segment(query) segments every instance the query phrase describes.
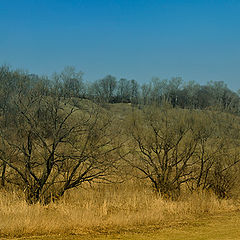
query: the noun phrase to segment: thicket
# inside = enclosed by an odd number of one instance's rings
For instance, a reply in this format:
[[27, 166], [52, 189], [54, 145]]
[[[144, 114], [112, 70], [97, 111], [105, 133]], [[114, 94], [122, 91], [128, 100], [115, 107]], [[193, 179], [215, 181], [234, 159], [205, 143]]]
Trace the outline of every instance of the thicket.
[[[140, 86], [135, 80], [122, 79], [118, 81], [110, 75], [100, 80], [90, 83], [84, 82], [82, 78], [83, 74], [70, 67], [64, 69], [62, 73], [53, 75], [51, 79], [15, 70], [3, 65], [0, 69], [0, 182], [2, 188], [10, 189], [17, 188], [24, 192], [26, 201], [30, 204], [41, 203], [47, 204], [62, 197], [67, 190], [78, 187], [84, 183], [101, 182], [120, 182], [127, 178], [135, 177], [145, 179], [151, 183], [155, 192], [164, 198], [178, 199], [182, 191], [211, 191], [221, 198], [231, 197], [232, 191], [236, 185], [239, 174], [240, 148], [239, 121], [240, 99], [239, 95], [231, 90], [222, 82], [212, 82], [205, 86], [201, 86], [193, 82], [185, 83], [179, 78], [161, 81], [155, 78], [149, 83]], [[120, 116], [110, 109], [118, 103], [128, 103], [128, 112], [121, 112], [121, 107], [125, 104], [120, 104]]]

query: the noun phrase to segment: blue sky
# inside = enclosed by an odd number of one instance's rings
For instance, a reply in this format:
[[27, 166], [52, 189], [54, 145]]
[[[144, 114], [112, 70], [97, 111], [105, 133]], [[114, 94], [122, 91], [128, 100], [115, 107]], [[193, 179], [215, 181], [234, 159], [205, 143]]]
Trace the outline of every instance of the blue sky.
[[236, 90], [240, 88], [240, 0], [234, 0], [87, 0], [0, 0], [0, 64], [9, 64], [16, 68], [22, 68], [34, 73], [48, 75], [56, 71], [61, 71], [65, 66], [71, 65], [84, 72], [84, 79], [92, 81], [103, 77], [108, 74], [112, 74], [118, 78], [123, 77], [130, 79], [135, 79], [140, 82], [147, 82], [153, 77], [168, 78], [180, 76], [186, 81], [194, 80], [202, 84], [206, 84], [209, 80], [226, 82], [231, 89]]

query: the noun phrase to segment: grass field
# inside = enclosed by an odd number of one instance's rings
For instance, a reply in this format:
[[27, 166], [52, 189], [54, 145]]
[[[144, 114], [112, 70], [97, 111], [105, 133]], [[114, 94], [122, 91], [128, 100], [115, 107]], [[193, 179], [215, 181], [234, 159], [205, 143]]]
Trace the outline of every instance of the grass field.
[[214, 240], [229, 239], [240, 239], [240, 214], [238, 200], [218, 200], [213, 194], [197, 194], [186, 196], [178, 201], [166, 201], [158, 197], [146, 186], [129, 183], [118, 185], [97, 186], [92, 188], [75, 190], [66, 195], [60, 202], [44, 206], [38, 204], [29, 206], [17, 192], [12, 194], [1, 192], [0, 197], [0, 239], [51, 240], [85, 240], [96, 239], [100, 240], [107, 239], [123, 239], [127, 240], [150, 239], [188, 240], [192, 239], [201, 240], [210, 239]]
[[145, 226], [141, 226], [126, 230], [122, 229], [121, 230], [113, 229], [111, 231], [98, 233], [93, 231], [92, 233], [75, 235], [60, 235], [40, 236], [36, 236], [16, 238], [12, 238], [10, 239], [33, 240], [89, 240], [93, 239], [98, 240], [104, 240], [102, 239], [112, 240], [116, 239], [129, 240], [174, 240], [236, 240], [240, 239], [240, 212], [234, 212], [214, 215], [214, 216], [202, 217], [192, 222], [188, 221], [171, 224], [164, 226], [157, 225]]

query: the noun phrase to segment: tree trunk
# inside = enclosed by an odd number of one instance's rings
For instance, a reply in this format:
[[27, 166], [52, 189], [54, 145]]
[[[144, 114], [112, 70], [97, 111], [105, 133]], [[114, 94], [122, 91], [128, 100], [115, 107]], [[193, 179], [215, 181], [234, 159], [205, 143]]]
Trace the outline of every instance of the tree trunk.
[[1, 187], [5, 187], [5, 178], [6, 168], [6, 164], [7, 163], [3, 162], [3, 167], [1, 177], [0, 185]]

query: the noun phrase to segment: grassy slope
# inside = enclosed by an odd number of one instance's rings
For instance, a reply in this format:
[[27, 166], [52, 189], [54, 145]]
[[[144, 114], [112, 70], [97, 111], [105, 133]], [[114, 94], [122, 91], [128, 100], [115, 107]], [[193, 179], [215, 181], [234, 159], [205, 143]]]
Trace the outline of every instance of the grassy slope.
[[[180, 210], [171, 204], [164, 207], [161, 201], [157, 201], [151, 196], [143, 198], [142, 193], [140, 197], [132, 189], [129, 194], [128, 189], [123, 191], [125, 195], [119, 190], [114, 194], [110, 194], [110, 196], [115, 196], [116, 200], [109, 199], [105, 195], [96, 198], [96, 193], [93, 193], [91, 198], [89, 191], [84, 202], [83, 196], [77, 198], [82, 201], [73, 201], [61, 206], [57, 211], [53, 208], [54, 211], [43, 209], [39, 206], [36, 207], [38, 211], [33, 207], [26, 207], [24, 203], [18, 201], [10, 206], [4, 203], [10, 201], [2, 201], [0, 196], [0, 207], [1, 211], [0, 218], [0, 240], [2, 236], [10, 236], [6, 239], [45, 240], [88, 240], [93, 239], [100, 240], [107, 239], [109, 240], [114, 239], [137, 240], [145, 239], [158, 240], [166, 239], [173, 240], [203, 240], [240, 239], [240, 213], [236, 211], [231, 211], [231, 206], [228, 212], [217, 213], [222, 206], [212, 203], [213, 208], [208, 200], [205, 205], [195, 200], [190, 204], [194, 206], [189, 207], [189, 204], [184, 205], [186, 209]], [[74, 230], [72, 235], [66, 235], [71, 232], [64, 231], [56, 235], [58, 228], [63, 229], [66, 227], [62, 222], [71, 222], [75, 224], [68, 224], [70, 229], [75, 229], [79, 222], [80, 226], [92, 222], [92, 214], [100, 218], [94, 217], [95, 221], [101, 223], [105, 221], [105, 217], [109, 217], [118, 228], [111, 229], [107, 228], [104, 230], [105, 225], [100, 224], [104, 228], [100, 230], [93, 229], [99, 224], [94, 224], [90, 230], [90, 234], [86, 232], [80, 236], [81, 231], [74, 235]], [[157, 211], [170, 213], [175, 216], [183, 214], [183, 217], [189, 214], [189, 218], [185, 221], [176, 219], [176, 221], [168, 220], [164, 226], [160, 223], [158, 225], [149, 225], [159, 216], [155, 216]], [[122, 120], [132, 112], [132, 107], [128, 104], [107, 105], [106, 109], [111, 111], [117, 117]], [[124, 216], [132, 216], [128, 221], [145, 222], [142, 226], [136, 225], [130, 227], [123, 217], [119, 220], [118, 215], [109, 211], [113, 208], [124, 210]], [[203, 218], [191, 218], [191, 214], [201, 212], [205, 208], [209, 209], [214, 208]], [[36, 236], [15, 238], [12, 236], [29, 236], [34, 233], [37, 234], [44, 234], [41, 236]], [[85, 214], [83, 210], [86, 204], [91, 209]], [[6, 233], [10, 235], [5, 235], [5, 225], [9, 225]], [[39, 232], [35, 232], [41, 224], [42, 223], [43, 230], [39, 227]], [[136, 206], [137, 213], [130, 209]], [[51, 228], [54, 229], [51, 235], [43, 235], [51, 232]], [[55, 227], [50, 227], [52, 220]], [[83, 223], [78, 219], [85, 219]], [[17, 229], [20, 234], [15, 234]], [[146, 206], [152, 206], [149, 210]], [[102, 212], [107, 212], [106, 216]], [[161, 221], [165, 219], [165, 214]], [[137, 208], [138, 204], [141, 208]], [[146, 211], [142, 213], [142, 209]], [[196, 219], [193, 221], [188, 219]], [[84, 216], [82, 218], [81, 212]], [[125, 196], [120, 198], [119, 196]]]
[[17, 238], [14, 239], [35, 240], [91, 240], [89, 239], [101, 240], [105, 239], [110, 240], [116, 239], [131, 240], [162, 240], [166, 239], [171, 240], [227, 240], [240, 239], [240, 212], [233, 212], [231, 213], [224, 213], [210, 217], [202, 218], [193, 222], [184, 222], [173, 225], [165, 226], [166, 227], [157, 226], [141, 227], [126, 231], [115, 231], [112, 233], [103, 233], [84, 235], [78, 235], [64, 236], [54, 235], [50, 236]]

